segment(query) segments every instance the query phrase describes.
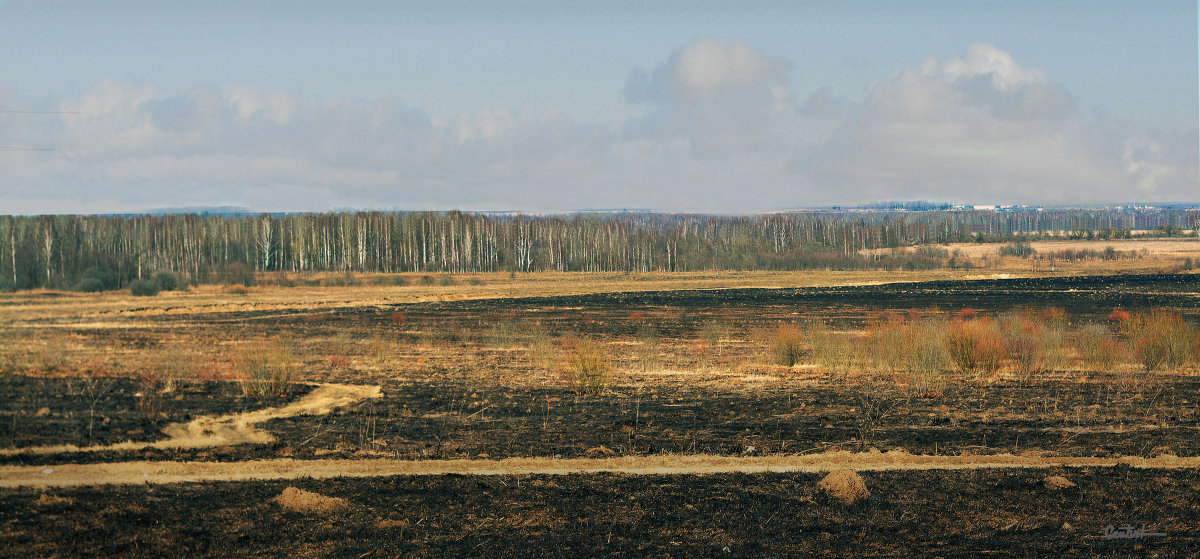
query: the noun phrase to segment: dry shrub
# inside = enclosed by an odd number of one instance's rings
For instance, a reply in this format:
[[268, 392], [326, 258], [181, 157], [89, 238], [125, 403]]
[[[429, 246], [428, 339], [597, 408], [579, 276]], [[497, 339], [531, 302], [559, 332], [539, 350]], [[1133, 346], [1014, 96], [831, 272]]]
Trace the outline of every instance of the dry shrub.
[[245, 395], [263, 396], [286, 393], [299, 367], [293, 349], [293, 344], [279, 339], [256, 341], [239, 347], [232, 356], [231, 363]]
[[711, 321], [706, 323], [699, 329], [699, 338], [712, 347], [717, 348], [722, 341], [729, 337], [730, 326], [720, 321]]
[[344, 369], [349, 367], [350, 363], [350, 359], [342, 355], [333, 355], [328, 357], [328, 364], [331, 369]]
[[1011, 358], [1015, 370], [1023, 376], [1027, 377], [1044, 368], [1043, 355], [1041, 346], [1033, 335], [1019, 333], [1006, 338], [1006, 349]]
[[627, 320], [634, 323], [643, 323], [647, 320], [643, 313], [635, 311], [628, 315]]
[[843, 334], [830, 331], [823, 323], [814, 323], [805, 328], [805, 334], [812, 349], [813, 357], [823, 367], [832, 371], [848, 371], [856, 365], [859, 359], [858, 352], [859, 339], [852, 334]]
[[613, 370], [612, 362], [599, 343], [591, 340], [583, 340], [575, 343], [573, 348], [566, 355], [564, 373], [577, 395], [593, 395], [602, 393], [607, 387]]
[[800, 329], [790, 324], [782, 324], [771, 330], [767, 335], [767, 347], [769, 355], [773, 363], [790, 367], [800, 362], [804, 353], [804, 337]]
[[192, 381], [196, 376], [198, 367], [194, 356], [182, 347], [173, 345], [159, 354], [157, 364], [159, 375], [163, 383], [162, 390], [166, 392], [174, 392], [182, 384]]
[[638, 328], [636, 335], [638, 343], [635, 350], [635, 355], [644, 373], [657, 367], [659, 358], [659, 335], [657, 329], [650, 325], [644, 324]]
[[1005, 342], [1005, 349], [1017, 372], [1026, 376], [1034, 373], [1059, 369], [1066, 363], [1066, 333], [1064, 329], [1065, 319], [1060, 319], [1050, 314], [1051, 323], [1042, 322], [1046, 314], [1027, 310], [1005, 313], [1000, 322]]
[[161, 371], [153, 369], [141, 372], [137, 377], [138, 385], [138, 391], [136, 395], [138, 399], [138, 410], [148, 420], [152, 422], [157, 421], [162, 414], [164, 385]]
[[1003, 337], [996, 323], [989, 319], [974, 319], [970, 320], [958, 320], [951, 322], [946, 331], [946, 343], [950, 358], [963, 373], [973, 373], [978, 372], [993, 373], [1001, 367], [1005, 352]]
[[244, 295], [248, 294], [249, 290], [245, 285], [239, 284], [235, 284], [224, 287], [224, 293], [234, 295]]
[[946, 372], [951, 362], [943, 334], [946, 324], [932, 319], [910, 320], [893, 318], [874, 326], [870, 333], [870, 345], [878, 366], [907, 378], [910, 392], [920, 395], [933, 395], [941, 392], [947, 383]]
[[487, 343], [492, 347], [500, 349], [509, 349], [516, 345], [522, 339], [522, 326], [517, 323], [511, 318], [499, 317], [491, 327], [486, 336]]
[[1069, 317], [1065, 310], [1055, 307], [1048, 307], [1041, 310], [1040, 317], [1042, 322], [1048, 325], [1059, 328], [1065, 327], [1069, 321]]
[[1108, 318], [1113, 321], [1119, 323], [1123, 323], [1131, 318], [1131, 316], [1128, 312], [1118, 308], [1115, 308], [1110, 314]]
[[555, 370], [562, 358], [561, 350], [555, 345], [551, 336], [540, 323], [530, 329], [528, 337], [528, 349], [529, 357], [535, 368], [548, 372]]
[[401, 312], [392, 312], [389, 317], [390, 321], [394, 324], [399, 325], [403, 324], [407, 321], [407, 317], [405, 313]]
[[1198, 334], [1195, 326], [1185, 321], [1181, 315], [1160, 309], [1136, 313], [1121, 324], [1121, 331], [1131, 342], [1134, 355], [1147, 372], [1165, 368], [1176, 370], [1188, 365], [1194, 358], [1194, 346]]
[[1128, 354], [1128, 347], [1106, 326], [1102, 324], [1089, 324], [1079, 329], [1076, 335], [1076, 344], [1081, 359], [1086, 366], [1101, 371], [1108, 371], [1126, 359]]
[[62, 508], [74, 506], [75, 502], [73, 498], [54, 495], [50, 495], [43, 493], [33, 502], [34, 506], [41, 508]]
[[376, 333], [368, 343], [367, 350], [371, 357], [378, 366], [385, 368], [391, 365], [399, 359], [400, 355], [397, 342]]
[[294, 512], [333, 512], [347, 508], [350, 504], [346, 499], [326, 496], [290, 486], [284, 489], [281, 494], [274, 499], [281, 507]]

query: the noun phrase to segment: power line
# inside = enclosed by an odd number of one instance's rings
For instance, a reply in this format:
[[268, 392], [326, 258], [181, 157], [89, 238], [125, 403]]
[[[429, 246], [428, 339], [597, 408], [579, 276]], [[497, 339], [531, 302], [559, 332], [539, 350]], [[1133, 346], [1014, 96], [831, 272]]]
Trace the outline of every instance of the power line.
[[79, 111], [45, 111], [23, 110], [0, 110], [0, 114], [79, 114]]
[[0, 146], [0, 152], [47, 152], [56, 151], [52, 148], [43, 148], [19, 146]]

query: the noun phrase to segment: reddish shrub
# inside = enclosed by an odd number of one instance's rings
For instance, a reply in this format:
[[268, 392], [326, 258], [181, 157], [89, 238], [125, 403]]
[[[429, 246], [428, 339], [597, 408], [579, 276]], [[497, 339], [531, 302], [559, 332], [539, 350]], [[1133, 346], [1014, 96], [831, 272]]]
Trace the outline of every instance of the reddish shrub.
[[946, 332], [947, 349], [951, 358], [961, 371], [968, 373], [979, 371], [991, 373], [999, 369], [1005, 353], [1005, 345], [1001, 333], [992, 320], [971, 320], [969, 321], [955, 321], [948, 326]]
[[768, 333], [767, 342], [768, 350], [772, 359], [776, 364], [790, 367], [800, 362], [804, 352], [804, 341], [802, 331], [793, 325], [785, 324], [777, 327]]
[[968, 308], [964, 308], [957, 312], [956, 318], [960, 320], [969, 320], [977, 318], [978, 312], [974, 309]]
[[1108, 318], [1111, 320], [1118, 322], [1124, 322], [1128, 321], [1131, 317], [1130, 313], [1116, 307], [1110, 314]]
[[639, 312], [632, 312], [627, 318], [630, 322], [641, 323], [645, 321], [646, 319], [643, 313]]
[[399, 311], [390, 313], [390, 321], [394, 324], [403, 324], [407, 321], [407, 317], [405, 313]]

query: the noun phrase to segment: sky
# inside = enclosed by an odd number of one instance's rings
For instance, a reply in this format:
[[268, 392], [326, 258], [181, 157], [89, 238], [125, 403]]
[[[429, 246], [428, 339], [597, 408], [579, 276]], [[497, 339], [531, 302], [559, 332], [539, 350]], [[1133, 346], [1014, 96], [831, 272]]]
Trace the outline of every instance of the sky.
[[974, 204], [1101, 204], [1200, 200], [1200, 112], [1196, 2], [1186, 1], [965, 2], [961, 1], [659, 2], [473, 2], [108, 0], [0, 0], [0, 168], [0, 214], [120, 212], [169, 207], [236, 205], [269, 212], [343, 209], [571, 211], [590, 208], [739, 213], [900, 200], [930, 200]]

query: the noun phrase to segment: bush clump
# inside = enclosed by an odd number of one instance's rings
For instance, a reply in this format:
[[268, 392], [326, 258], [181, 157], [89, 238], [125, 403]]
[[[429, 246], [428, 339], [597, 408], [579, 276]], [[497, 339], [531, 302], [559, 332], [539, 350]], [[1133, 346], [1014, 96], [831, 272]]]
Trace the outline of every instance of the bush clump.
[[994, 373], [1001, 367], [1005, 354], [1004, 342], [1000, 331], [995, 322], [989, 319], [971, 319], [967, 320], [956, 320], [950, 323], [946, 331], [946, 343], [950, 358], [963, 373], [973, 373], [977, 372]]
[[858, 338], [852, 334], [844, 334], [831, 331], [826, 325], [819, 323], [813, 323], [806, 328], [805, 334], [812, 348], [813, 357], [821, 366], [832, 371], [840, 371], [845, 372], [852, 368], [858, 361]]
[[130, 285], [130, 291], [133, 296], [156, 296], [161, 290], [161, 289], [158, 283], [149, 279], [134, 280]]
[[1138, 312], [1120, 324], [1121, 331], [1131, 343], [1135, 357], [1147, 372], [1165, 368], [1176, 370], [1185, 366], [1193, 360], [1196, 341], [1198, 334], [1197, 328], [1183, 319], [1179, 314], [1160, 309], [1156, 309], [1148, 312]]
[[769, 332], [767, 339], [768, 352], [772, 361], [776, 364], [791, 367], [800, 362], [805, 351], [803, 334], [800, 329], [793, 325], [787, 324], [778, 326]]
[[1059, 369], [1066, 363], [1066, 348], [1065, 314], [1055, 310], [1038, 313], [1030, 309], [1021, 309], [1004, 314], [1000, 321], [1000, 328], [1003, 333], [1005, 349], [1016, 371], [1023, 375]]
[[284, 394], [289, 390], [293, 377], [298, 369], [298, 364], [290, 343], [277, 339], [259, 341], [241, 347], [232, 355], [231, 362], [244, 394], [248, 396], [260, 396]]
[[1116, 365], [1124, 361], [1128, 353], [1128, 349], [1122, 340], [1118, 339], [1108, 327], [1102, 324], [1088, 324], [1080, 329], [1076, 335], [1076, 345], [1082, 361], [1086, 366], [1101, 371], [1109, 371]]
[[600, 394], [606, 389], [613, 370], [613, 366], [609, 358], [600, 345], [596, 342], [589, 340], [578, 341], [568, 353], [565, 360], [565, 373], [577, 395], [591, 395]]
[[947, 383], [946, 372], [952, 361], [943, 334], [945, 323], [932, 319], [907, 320], [894, 316], [873, 326], [869, 334], [870, 348], [873, 352], [876, 365], [897, 375], [907, 378], [909, 391], [921, 395], [931, 395], [941, 392]]
[[119, 280], [116, 274], [107, 268], [93, 266], [86, 269], [71, 289], [82, 292], [97, 292], [115, 289], [119, 286]]
[[182, 288], [186, 288], [186, 284], [179, 275], [168, 271], [164, 271], [158, 273], [153, 276], [152, 281], [158, 285], [161, 291], [174, 291]]

